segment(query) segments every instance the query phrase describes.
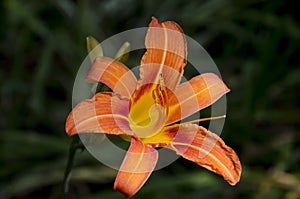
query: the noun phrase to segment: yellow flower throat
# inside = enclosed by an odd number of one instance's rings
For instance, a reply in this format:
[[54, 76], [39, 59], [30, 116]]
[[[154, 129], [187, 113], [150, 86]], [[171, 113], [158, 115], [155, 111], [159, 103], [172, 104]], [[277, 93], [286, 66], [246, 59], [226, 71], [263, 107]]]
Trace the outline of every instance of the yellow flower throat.
[[168, 105], [167, 90], [164, 84], [162, 76], [160, 74], [159, 83], [157, 84], [153, 83], [140, 86], [134, 93], [131, 98], [131, 103], [129, 117], [129, 121], [131, 129], [141, 138], [145, 138], [150, 137], [154, 135], [159, 132], [163, 127], [167, 118], [168, 112]]

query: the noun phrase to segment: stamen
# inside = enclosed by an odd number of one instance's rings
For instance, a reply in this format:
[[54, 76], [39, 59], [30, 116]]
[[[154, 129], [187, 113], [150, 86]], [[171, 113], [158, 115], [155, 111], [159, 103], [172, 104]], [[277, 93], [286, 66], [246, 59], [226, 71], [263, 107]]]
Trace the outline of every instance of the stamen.
[[168, 98], [167, 91], [165, 86], [163, 76], [161, 72], [158, 77], [159, 77], [159, 83], [156, 87], [152, 92], [152, 96], [156, 104], [160, 104], [161, 105], [165, 108], [168, 109], [168, 105], [167, 107], [168, 102]]
[[167, 91], [165, 86], [164, 79], [162, 73], [160, 73], [159, 77], [160, 77], [159, 92], [162, 97], [162, 103], [168, 111], [168, 105], [167, 107], [168, 102], [168, 98]]
[[159, 75], [160, 82], [160, 86], [163, 87], [165, 86], [163, 76], [161, 72]]
[[200, 122], [214, 120], [226, 118], [226, 115], [221, 115], [223, 116], [219, 116], [204, 118], [202, 118], [190, 121], [182, 123], [179, 124], [184, 124], [191, 123]]

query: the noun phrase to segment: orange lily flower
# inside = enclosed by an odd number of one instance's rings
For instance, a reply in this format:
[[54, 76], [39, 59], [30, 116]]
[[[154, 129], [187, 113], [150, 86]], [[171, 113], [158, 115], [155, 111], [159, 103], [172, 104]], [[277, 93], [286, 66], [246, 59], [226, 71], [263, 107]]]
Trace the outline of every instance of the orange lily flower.
[[212, 104], [229, 91], [221, 79], [213, 73], [207, 73], [199, 75], [184, 83], [180, 84], [181, 79], [186, 62], [187, 49], [186, 42], [183, 32], [179, 25], [170, 21], [160, 23], [153, 17], [148, 30], [145, 41], [147, 50], [141, 61], [140, 72], [140, 78], [138, 82], [135, 76], [124, 64], [106, 57], [96, 58], [86, 77], [88, 81], [104, 83], [111, 88], [113, 92], [99, 92], [93, 98], [82, 101], [73, 109], [66, 121], [66, 131], [69, 136], [80, 133], [102, 133], [126, 136], [131, 143], [115, 181], [114, 189], [120, 191], [127, 197], [131, 197], [140, 189], [150, 176], [156, 165], [158, 157], [157, 147], [163, 147], [173, 150], [183, 157], [209, 170], [222, 176], [230, 185], [234, 185], [239, 181], [241, 173], [241, 165], [238, 157], [234, 151], [224, 143], [220, 137], [204, 128], [191, 122], [177, 123], [181, 120]]

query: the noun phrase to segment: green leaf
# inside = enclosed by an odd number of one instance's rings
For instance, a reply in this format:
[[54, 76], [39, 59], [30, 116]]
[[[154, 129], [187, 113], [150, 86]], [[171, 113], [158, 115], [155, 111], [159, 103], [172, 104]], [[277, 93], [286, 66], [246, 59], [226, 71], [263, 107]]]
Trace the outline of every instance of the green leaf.
[[[101, 46], [97, 40], [93, 37], [92, 36], [88, 36], [86, 39], [87, 47], [87, 51], [88, 51], [91, 62], [92, 63], [93, 63], [95, 58], [99, 57], [103, 57], [103, 51]], [[100, 85], [97, 83], [95, 83], [92, 88], [91, 91], [91, 92], [96, 93], [97, 91], [97, 87]]]
[[120, 48], [115, 57], [116, 60], [123, 63], [126, 63], [129, 57], [130, 45], [130, 43], [129, 42], [125, 42]]
[[93, 56], [89, 55], [91, 56], [89, 57], [94, 57], [95, 55], [95, 59], [97, 57], [102, 57], [103, 55], [103, 51], [101, 46], [97, 40], [93, 37], [92, 36], [88, 36], [86, 39], [87, 46], [87, 50], [89, 54], [93, 53], [92, 54]]

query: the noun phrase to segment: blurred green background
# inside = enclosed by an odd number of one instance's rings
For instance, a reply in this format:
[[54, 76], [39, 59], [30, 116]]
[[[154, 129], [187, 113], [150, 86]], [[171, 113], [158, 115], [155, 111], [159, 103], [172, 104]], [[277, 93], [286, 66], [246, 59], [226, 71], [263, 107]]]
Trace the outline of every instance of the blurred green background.
[[[238, 154], [243, 166], [241, 181], [234, 187], [229, 186], [222, 178], [209, 172], [193, 163], [182, 159], [161, 170], [154, 172], [146, 184], [133, 198], [156, 199], [170, 198], [209, 199], [231, 198], [276, 199], [293, 199], [300, 198], [300, 106], [299, 102], [300, 98], [300, 22], [299, 7], [295, 1], [273, 0], [245, 0], [241, 1], [205, 0], [194, 1], [180, 0], [151, 0], [146, 1], [132, 0], [73, 1], [67, 0], [1, 0], [0, 7], [0, 126], [1, 131], [0, 144], [0, 199], [16, 198], [48, 198], [52, 199], [59, 198], [70, 140], [64, 130], [64, 123], [72, 104], [71, 92], [76, 73], [86, 54], [85, 37], [91, 35], [101, 41], [119, 32], [134, 28], [147, 26], [154, 14], [160, 21], [171, 20], [178, 22], [187, 34], [202, 44], [215, 61], [222, 75], [223, 79], [232, 91], [227, 95], [228, 111], [225, 127], [221, 136]], [[117, 172], [96, 161], [87, 151], [77, 153], [70, 187], [69, 199], [124, 198], [121, 194], [113, 191], [113, 183]]]

